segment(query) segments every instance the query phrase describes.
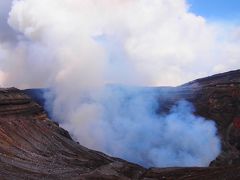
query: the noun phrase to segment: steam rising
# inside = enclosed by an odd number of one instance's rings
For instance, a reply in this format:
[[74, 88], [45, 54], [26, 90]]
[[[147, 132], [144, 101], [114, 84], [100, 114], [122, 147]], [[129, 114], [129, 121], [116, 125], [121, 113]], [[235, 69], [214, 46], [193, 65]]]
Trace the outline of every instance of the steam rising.
[[214, 122], [193, 115], [193, 107], [187, 102], [181, 101], [166, 115], [160, 116], [155, 113], [157, 106], [156, 92], [118, 86], [107, 86], [107, 84], [122, 84], [130, 86], [175, 85], [203, 76], [239, 67], [240, 51], [239, 53], [240, 42], [239, 27], [206, 21], [203, 17], [197, 16], [188, 11], [189, 5], [183, 0], [84, 0], [14, 0], [11, 6], [9, 2], [0, 2], [0, 81], [3, 86], [16, 86], [21, 88], [32, 87], [51, 87], [54, 98], [51, 107], [54, 118], [59, 120], [62, 126], [71, 131], [81, 144], [147, 166], [206, 166], [217, 157], [220, 151], [220, 143], [216, 133]]
[[[191, 104], [185, 101], [180, 101], [173, 107], [169, 113], [161, 116], [155, 113], [158, 108], [157, 98], [158, 91], [139, 88], [130, 88], [115, 86], [111, 86], [105, 89], [103, 99], [100, 99], [96, 102], [91, 99], [84, 100], [80, 103], [80, 107], [74, 111], [68, 121], [63, 121], [63, 126], [70, 130], [80, 142], [91, 148], [99, 150], [114, 156], [123, 158], [142, 165], [146, 167], [158, 166], [159, 167], [182, 166], [208, 166], [211, 161], [217, 157], [220, 152], [220, 142], [216, 134], [216, 128], [213, 121], [208, 121], [201, 117], [197, 117], [193, 115], [194, 109]], [[63, 110], [62, 115], [66, 112]]]

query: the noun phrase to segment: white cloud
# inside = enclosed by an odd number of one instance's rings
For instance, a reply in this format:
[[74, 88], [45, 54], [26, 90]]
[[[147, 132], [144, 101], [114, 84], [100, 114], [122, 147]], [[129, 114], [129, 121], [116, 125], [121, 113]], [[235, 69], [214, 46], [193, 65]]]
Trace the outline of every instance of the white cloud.
[[[102, 137], [106, 138], [106, 133], [102, 127], [110, 125], [107, 121], [96, 121], [101, 119], [106, 111], [103, 101], [103, 94], [113, 100], [110, 108], [115, 118], [122, 106], [118, 107], [122, 94], [119, 101], [115, 101], [112, 93], [104, 94], [101, 89], [107, 83], [143, 85], [177, 85], [204, 75], [208, 75], [212, 73], [239, 67], [239, 60], [240, 54], [238, 50], [240, 45], [237, 27], [227, 28], [221, 25], [209, 23], [206, 19], [188, 12], [188, 4], [183, 0], [90, 0], [86, 1], [66, 0], [16, 0], [13, 4], [8, 20], [9, 25], [17, 32], [15, 41], [0, 42], [0, 50], [5, 52], [5, 56], [0, 56], [1, 70], [4, 74], [4, 80], [3, 85], [7, 86], [28, 87], [34, 87], [49, 86], [53, 87], [56, 98], [53, 104], [53, 112], [57, 119], [63, 120], [64, 127], [71, 130], [86, 145], [90, 146]], [[199, 159], [195, 162], [190, 162], [199, 165], [205, 165], [215, 158], [219, 152], [219, 146], [215, 131], [213, 123], [205, 138], [214, 139], [214, 153], [210, 155], [206, 161], [199, 163]], [[123, 131], [142, 132], [141, 128], [145, 128], [144, 124], [139, 124], [140, 130], [133, 125], [130, 129], [120, 122], [116, 121], [117, 126], [119, 122]], [[99, 124], [100, 130], [95, 133], [90, 130]], [[115, 141], [119, 134], [113, 134], [113, 138], [106, 142]], [[98, 148], [103, 149], [104, 141], [99, 141]], [[148, 112], [144, 112], [146, 116], [145, 122], [147, 118], [152, 119]], [[203, 132], [210, 127], [203, 124]], [[149, 124], [149, 129], [153, 128], [156, 124]], [[184, 121], [180, 121], [180, 126], [184, 127]], [[136, 110], [142, 110], [141, 103]], [[149, 105], [144, 100], [143, 107]], [[195, 118], [189, 111], [189, 117]], [[133, 121], [140, 118], [133, 116]], [[126, 110], [127, 115], [133, 115]], [[122, 119], [130, 120], [128, 116]], [[123, 145], [129, 142], [123, 140]], [[150, 149], [153, 154], [157, 151]], [[203, 152], [196, 152], [197, 156]], [[91, 142], [88, 137], [94, 138]], [[199, 137], [197, 132], [194, 137]], [[159, 134], [157, 130], [155, 135]]]
[[[49, 60], [48, 53], [41, 57], [48, 60], [42, 60], [44, 64], [40, 65], [50, 67], [44, 74], [48, 73], [51, 80], [46, 82], [57, 81], [63, 73], [66, 76], [77, 76], [72, 74], [74, 72], [79, 72], [78, 76], [82, 76], [82, 72], [91, 79], [97, 79], [95, 83], [99, 81], [105, 82], [138, 83], [145, 85], [176, 85], [197, 78], [201, 75], [207, 75], [226, 70], [239, 68], [239, 60], [240, 54], [238, 50], [240, 45], [239, 28], [234, 26], [230, 29], [228, 25], [208, 23], [204, 18], [188, 12], [188, 4], [183, 0], [154, 0], [148, 1], [144, 0], [120, 1], [116, 0], [112, 1], [108, 0], [98, 1], [94, 0], [86, 1], [51, 1], [22, 0], [14, 2], [9, 18], [9, 23], [17, 32], [21, 32], [25, 40], [24, 45], [26, 56], [31, 55], [30, 46], [41, 46], [55, 58]], [[124, 59], [114, 57], [114, 53], [104, 46], [106, 39], [112, 44], [112, 48], [115, 53], [120, 47], [125, 54]], [[111, 70], [116, 64], [124, 69], [128, 69], [130, 80], [126, 78], [121, 79], [121, 71], [112, 74]], [[22, 62], [24, 67], [34, 64], [35, 60], [22, 57]], [[32, 73], [34, 78], [39, 78], [39, 81], [45, 81], [47, 78], [41, 78], [41, 72], [37, 71]], [[11, 82], [14, 77], [6, 80], [6, 85], [11, 84], [23, 87], [21, 83], [15, 81]], [[23, 86], [32, 86], [36, 84], [31, 79]], [[105, 37], [100, 42], [95, 39], [98, 35]], [[109, 56], [113, 59], [118, 59], [113, 63], [109, 63]], [[33, 56], [39, 59], [42, 54], [36, 54], [37, 50]], [[58, 64], [58, 68], [50, 66], [49, 63]], [[26, 74], [27, 68], [23, 68], [21, 74]], [[8, 77], [17, 75], [11, 72]], [[15, 45], [17, 49], [19, 52], [19, 45]], [[45, 86], [46, 83], [39, 83]]]

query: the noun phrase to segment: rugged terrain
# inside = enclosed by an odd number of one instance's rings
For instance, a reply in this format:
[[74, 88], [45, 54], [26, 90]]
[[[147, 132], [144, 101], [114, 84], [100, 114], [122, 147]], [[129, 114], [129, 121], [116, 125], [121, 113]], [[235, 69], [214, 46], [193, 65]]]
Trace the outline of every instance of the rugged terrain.
[[[110, 157], [100, 152], [87, 149], [71, 139], [69, 133], [50, 120], [43, 108], [32, 100], [26, 93], [41, 104], [43, 101], [42, 94], [36, 90], [21, 91], [14, 88], [4, 89], [0, 89], [0, 179], [143, 179], [147, 180], [154, 179], [240, 179], [240, 154], [238, 117], [240, 116], [240, 70], [238, 70], [201, 79], [173, 88], [169, 87], [163, 88], [156, 88], [159, 92], [159, 100], [160, 104], [164, 104], [164, 111], [168, 111], [175, 102], [181, 99], [186, 99], [192, 102], [196, 108], [196, 114], [215, 120], [217, 124], [219, 134], [222, 140], [223, 151], [219, 157], [211, 163], [211, 167], [207, 168], [154, 168], [146, 169], [142, 167], [117, 158]], [[159, 113], [165, 113], [160, 110]]]
[[219, 74], [209, 77], [196, 80], [178, 87], [172, 88], [159, 88], [160, 93], [159, 101], [164, 107], [166, 111], [170, 109], [173, 104], [179, 100], [184, 99], [189, 101], [193, 103], [196, 109], [196, 114], [215, 121], [217, 125], [219, 135], [222, 141], [222, 151], [221, 155], [217, 159], [217, 160], [211, 163], [211, 166], [240, 165], [240, 70]]

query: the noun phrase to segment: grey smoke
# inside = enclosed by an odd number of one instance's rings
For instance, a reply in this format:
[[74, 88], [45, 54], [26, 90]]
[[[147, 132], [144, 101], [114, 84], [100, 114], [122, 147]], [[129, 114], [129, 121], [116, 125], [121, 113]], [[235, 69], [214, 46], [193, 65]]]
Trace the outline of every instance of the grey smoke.
[[14, 30], [9, 26], [7, 22], [8, 18], [8, 13], [10, 12], [11, 8], [12, 1], [6, 0], [4, 1], [0, 1], [0, 30], [1, 28], [0, 37], [0, 41], [16, 41], [16, 32], [14, 32]]

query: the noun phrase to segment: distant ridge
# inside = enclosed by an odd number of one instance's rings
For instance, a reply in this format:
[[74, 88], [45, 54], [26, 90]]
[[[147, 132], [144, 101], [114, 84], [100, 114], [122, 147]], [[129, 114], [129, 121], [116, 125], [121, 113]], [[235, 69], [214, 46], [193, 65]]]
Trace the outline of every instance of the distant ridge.
[[197, 79], [182, 85], [180, 86], [192, 86], [197, 85], [206, 86], [220, 84], [227, 84], [236, 83], [240, 83], [240, 69], [236, 70], [235, 70], [218, 74], [213, 75], [208, 77], [202, 78]]

